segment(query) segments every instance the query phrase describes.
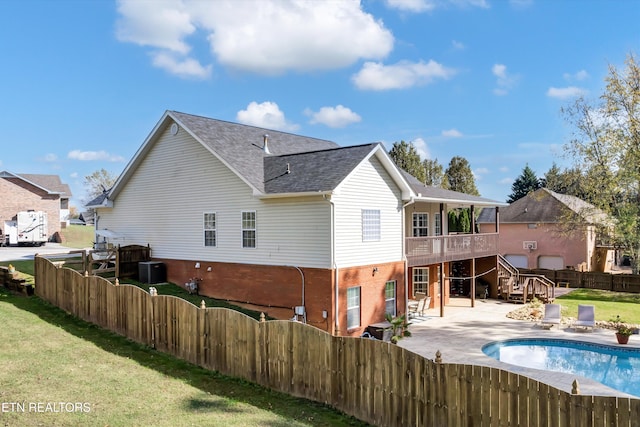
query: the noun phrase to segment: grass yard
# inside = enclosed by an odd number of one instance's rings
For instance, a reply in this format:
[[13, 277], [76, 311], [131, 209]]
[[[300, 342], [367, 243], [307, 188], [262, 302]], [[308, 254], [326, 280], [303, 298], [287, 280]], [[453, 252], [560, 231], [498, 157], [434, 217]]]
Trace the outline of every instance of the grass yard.
[[253, 384], [206, 370], [138, 344], [73, 317], [36, 297], [16, 296], [0, 286], [0, 340], [2, 347], [0, 354], [0, 401], [3, 405], [0, 419], [4, 426], [50, 425], [65, 426], [274, 426], [361, 426], [367, 425], [323, 405], [275, 392]]
[[92, 248], [95, 237], [95, 230], [93, 226], [74, 225], [70, 225], [60, 231], [64, 239], [61, 245], [66, 247], [79, 249], [88, 248]]
[[556, 299], [556, 302], [562, 305], [562, 316], [577, 318], [578, 304], [595, 305], [595, 313], [596, 321], [610, 321], [618, 315], [627, 323], [632, 324], [640, 324], [640, 294], [615, 292], [592, 289], [577, 289]]

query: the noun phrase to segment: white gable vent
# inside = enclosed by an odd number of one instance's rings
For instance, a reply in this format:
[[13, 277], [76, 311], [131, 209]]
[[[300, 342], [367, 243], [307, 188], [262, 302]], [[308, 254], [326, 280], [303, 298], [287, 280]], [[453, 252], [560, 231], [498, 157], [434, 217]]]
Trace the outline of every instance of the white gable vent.
[[537, 249], [537, 241], [523, 241], [523, 249], [532, 251]]

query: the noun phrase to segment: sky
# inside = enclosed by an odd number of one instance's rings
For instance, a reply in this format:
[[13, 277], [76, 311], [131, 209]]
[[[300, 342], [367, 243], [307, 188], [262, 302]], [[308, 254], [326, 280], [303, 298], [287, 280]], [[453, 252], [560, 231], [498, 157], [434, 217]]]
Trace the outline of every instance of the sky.
[[570, 140], [572, 128], [560, 111], [581, 96], [594, 101], [604, 90], [609, 65], [622, 69], [628, 54], [640, 54], [640, 0], [195, 0], [0, 0], [3, 21], [0, 27], [0, 171], [59, 175], [74, 193], [70, 203], [81, 211], [87, 194], [83, 178], [102, 168], [118, 176], [167, 109], [330, 140], [344, 147], [381, 141], [389, 151], [395, 141], [412, 142], [423, 159], [437, 159], [445, 168], [453, 156], [468, 159], [481, 196], [504, 202], [511, 192], [511, 186], [527, 164], [541, 177], [553, 165], [571, 167], [571, 159], [563, 155], [563, 146]]

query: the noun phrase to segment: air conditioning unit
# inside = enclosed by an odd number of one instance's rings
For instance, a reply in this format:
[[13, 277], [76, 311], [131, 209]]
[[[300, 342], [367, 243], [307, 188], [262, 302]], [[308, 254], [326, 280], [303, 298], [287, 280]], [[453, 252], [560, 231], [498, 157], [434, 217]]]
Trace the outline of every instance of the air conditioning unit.
[[528, 250], [536, 250], [537, 248], [537, 241], [523, 241], [523, 249]]

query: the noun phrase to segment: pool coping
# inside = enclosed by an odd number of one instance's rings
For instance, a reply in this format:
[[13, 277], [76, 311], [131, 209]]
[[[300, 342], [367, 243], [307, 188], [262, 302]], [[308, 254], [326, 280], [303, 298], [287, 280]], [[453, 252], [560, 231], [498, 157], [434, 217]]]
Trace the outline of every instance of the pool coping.
[[606, 386], [596, 381], [579, 375], [521, 367], [498, 361], [482, 353], [483, 346], [492, 342], [510, 339], [557, 339], [585, 342], [623, 348], [640, 348], [640, 337], [633, 335], [628, 345], [617, 344], [614, 331], [605, 329], [596, 329], [586, 332], [575, 330], [568, 325], [544, 329], [534, 322], [507, 318], [506, 314], [522, 306], [499, 300], [475, 300], [475, 307], [470, 307], [470, 299], [461, 299], [444, 308], [444, 317], [439, 316], [440, 310], [429, 309], [426, 316], [412, 319], [410, 329], [412, 336], [401, 340], [398, 345], [433, 360], [438, 350], [442, 355], [443, 363], [455, 363], [494, 367], [526, 376], [570, 393], [573, 381], [577, 378], [581, 395], [636, 397]]

